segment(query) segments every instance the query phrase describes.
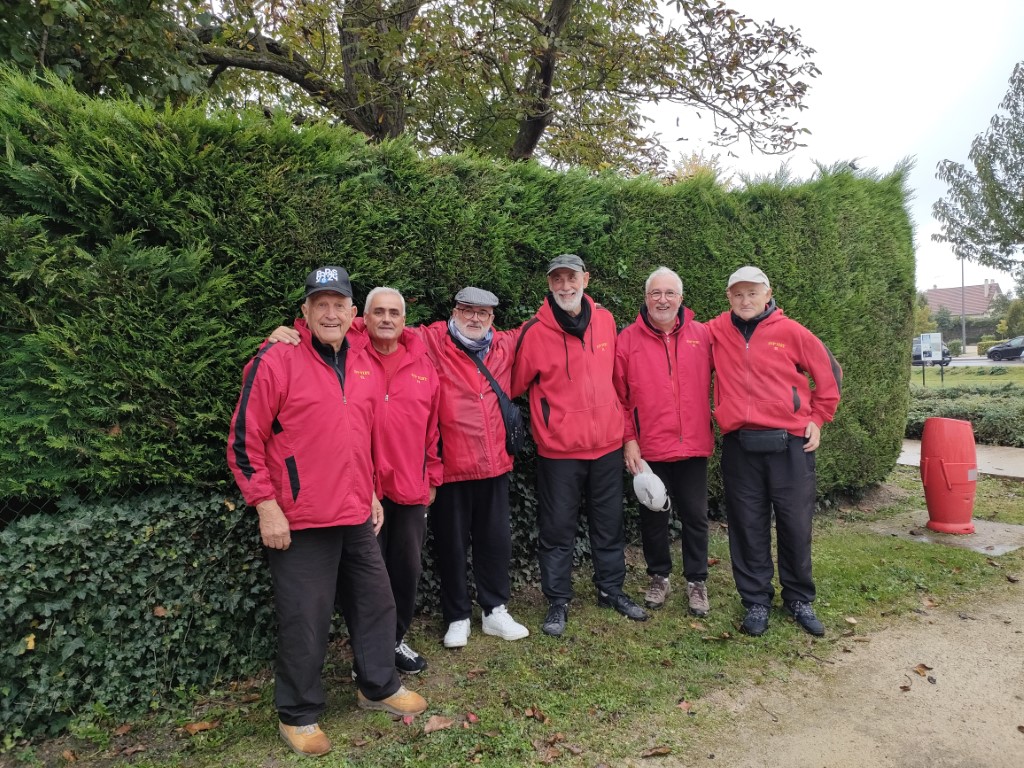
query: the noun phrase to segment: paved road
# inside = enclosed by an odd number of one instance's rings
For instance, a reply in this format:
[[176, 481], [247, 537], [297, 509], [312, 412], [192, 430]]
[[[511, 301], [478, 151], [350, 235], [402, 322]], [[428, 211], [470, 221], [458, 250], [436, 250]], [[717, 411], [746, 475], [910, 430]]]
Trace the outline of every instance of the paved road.
[[[1024, 479], [1024, 449], [1011, 447], [984, 445], [978, 444], [976, 448], [977, 468], [980, 473], [1015, 478]], [[901, 453], [897, 461], [899, 465], [920, 466], [921, 441], [917, 440], [904, 439]]]

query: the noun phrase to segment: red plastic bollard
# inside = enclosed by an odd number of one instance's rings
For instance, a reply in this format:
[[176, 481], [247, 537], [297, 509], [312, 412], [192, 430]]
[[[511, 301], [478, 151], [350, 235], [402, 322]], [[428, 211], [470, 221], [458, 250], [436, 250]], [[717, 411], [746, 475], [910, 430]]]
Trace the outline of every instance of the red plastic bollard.
[[972, 426], [969, 421], [933, 417], [926, 419], [922, 436], [920, 470], [929, 516], [928, 528], [938, 532], [953, 534], [974, 534], [972, 515], [977, 483], [977, 458]]

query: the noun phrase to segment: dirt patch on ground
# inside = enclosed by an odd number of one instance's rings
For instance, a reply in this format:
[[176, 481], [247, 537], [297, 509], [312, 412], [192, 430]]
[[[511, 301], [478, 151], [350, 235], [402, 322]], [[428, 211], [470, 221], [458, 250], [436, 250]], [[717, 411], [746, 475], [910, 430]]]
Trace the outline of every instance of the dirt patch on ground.
[[856, 500], [847, 499], [841, 500], [838, 506], [840, 511], [851, 511], [872, 514], [882, 509], [894, 506], [910, 497], [910, 492], [898, 486], [886, 483], [882, 483], [870, 489]]
[[[935, 609], [926, 614], [899, 617], [891, 627], [868, 636], [839, 638], [834, 650], [821, 650], [821, 675], [797, 675], [783, 683], [762, 685], [710, 697], [699, 704], [732, 715], [733, 721], [716, 736], [703, 755], [661, 765], [754, 768], [1018, 768], [1024, 764], [1024, 601], [1017, 588], [990, 602], [957, 609]], [[815, 643], [823, 648], [828, 640]]]

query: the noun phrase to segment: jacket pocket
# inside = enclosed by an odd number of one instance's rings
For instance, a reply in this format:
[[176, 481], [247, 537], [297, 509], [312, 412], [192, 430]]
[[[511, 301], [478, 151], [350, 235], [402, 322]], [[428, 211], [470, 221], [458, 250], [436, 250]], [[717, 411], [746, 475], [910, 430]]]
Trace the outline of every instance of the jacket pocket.
[[293, 502], [296, 501], [300, 490], [300, 484], [297, 466], [294, 456], [285, 457], [285, 464], [288, 476], [290, 489]]

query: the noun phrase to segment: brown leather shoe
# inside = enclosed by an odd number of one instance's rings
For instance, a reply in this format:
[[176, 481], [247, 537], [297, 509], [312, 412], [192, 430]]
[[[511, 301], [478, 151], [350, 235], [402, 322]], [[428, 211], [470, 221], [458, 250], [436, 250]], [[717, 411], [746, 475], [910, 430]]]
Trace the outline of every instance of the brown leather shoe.
[[367, 698], [361, 691], [357, 691], [357, 703], [359, 707], [366, 709], [385, 711], [398, 716], [414, 716], [420, 714], [426, 710], [428, 704], [422, 696], [401, 686], [395, 693], [384, 699], [375, 701]]
[[283, 740], [297, 754], [309, 756], [317, 756], [329, 753], [332, 747], [331, 742], [316, 723], [302, 726], [291, 726], [279, 722], [279, 732]]

